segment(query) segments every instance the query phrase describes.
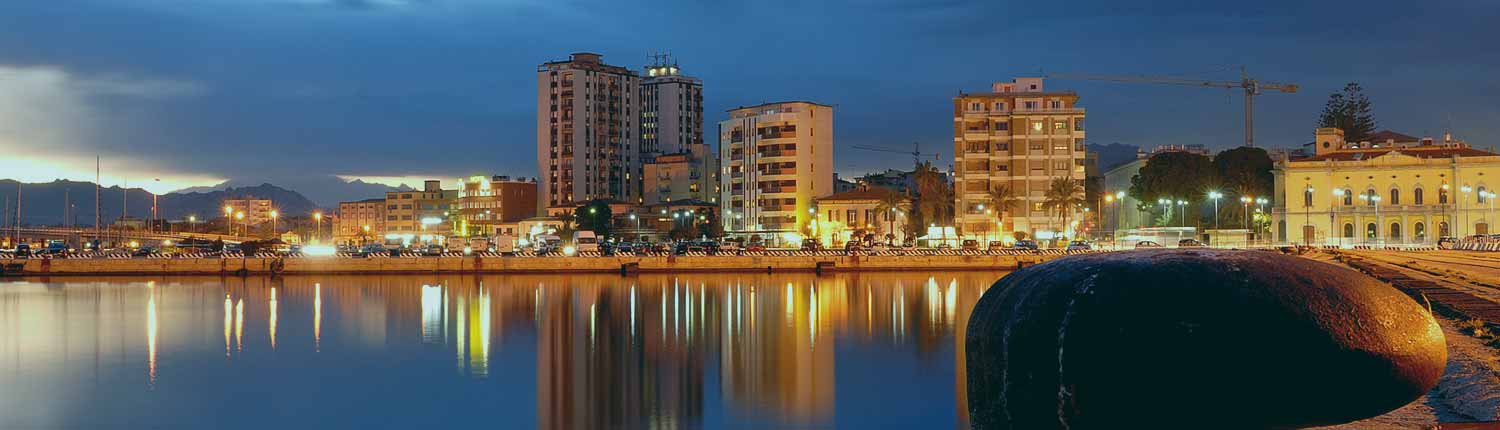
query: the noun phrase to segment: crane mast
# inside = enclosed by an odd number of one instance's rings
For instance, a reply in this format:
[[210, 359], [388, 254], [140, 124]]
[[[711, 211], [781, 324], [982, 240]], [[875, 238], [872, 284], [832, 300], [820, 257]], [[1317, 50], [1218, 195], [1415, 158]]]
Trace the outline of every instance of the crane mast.
[[1262, 82], [1250, 76], [1242, 66], [1240, 81], [1230, 81], [1203, 80], [1171, 77], [1090, 75], [1086, 74], [1059, 73], [1043, 74], [1045, 78], [1101, 81], [1127, 83], [1142, 83], [1201, 87], [1209, 88], [1242, 89], [1244, 93], [1245, 146], [1254, 148], [1254, 98], [1268, 90], [1286, 93], [1294, 93], [1298, 91], [1298, 85], [1272, 82]]

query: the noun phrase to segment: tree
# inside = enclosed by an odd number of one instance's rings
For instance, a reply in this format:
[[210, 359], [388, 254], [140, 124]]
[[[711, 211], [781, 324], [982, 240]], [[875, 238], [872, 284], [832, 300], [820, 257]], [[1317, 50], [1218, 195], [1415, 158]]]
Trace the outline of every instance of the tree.
[[930, 224], [950, 225], [953, 221], [955, 209], [954, 192], [945, 175], [932, 166], [929, 161], [918, 165], [913, 174], [917, 192], [912, 213], [909, 217], [909, 231], [914, 232], [922, 231]]
[[894, 238], [895, 226], [895, 220], [899, 211], [909, 211], [907, 198], [896, 192], [887, 192], [881, 197], [876, 210], [887, 215], [889, 228], [887, 234]]
[[577, 222], [578, 228], [582, 230], [593, 231], [598, 237], [602, 238], [608, 236], [612, 219], [612, 211], [607, 201], [601, 200], [594, 200], [576, 208], [573, 215]]
[[576, 216], [575, 213], [563, 213], [558, 216], [560, 224], [557, 234], [560, 238], [571, 241], [571, 237], [575, 227]]
[[1071, 211], [1082, 202], [1083, 189], [1080, 183], [1070, 177], [1055, 178], [1050, 182], [1045, 195], [1044, 206], [1057, 213], [1062, 220], [1063, 232], [1067, 228]]
[[1371, 103], [1358, 83], [1350, 82], [1340, 92], [1331, 94], [1318, 120], [1318, 127], [1327, 128], [1337, 128], [1343, 130], [1345, 141], [1356, 142], [1366, 140], [1376, 130], [1377, 124], [1371, 112]]
[[702, 218], [694, 221], [698, 223], [697, 228], [699, 235], [712, 239], [716, 239], [723, 236], [723, 224], [719, 222], [718, 217], [714, 210], [707, 208], [701, 208], [696, 210], [697, 216]]
[[1133, 179], [1128, 194], [1144, 205], [1152, 205], [1160, 199], [1183, 200], [1195, 203], [1203, 198], [1210, 185], [1216, 182], [1213, 164], [1207, 156], [1188, 152], [1174, 151], [1159, 153], [1151, 156]]
[[[1239, 147], [1221, 152], [1215, 156], [1212, 163], [1220, 185], [1229, 189], [1225, 194], [1255, 198], [1271, 198], [1273, 185], [1273, 162], [1263, 148]], [[1224, 207], [1232, 212], [1240, 212], [1244, 210], [1244, 205], [1237, 204], [1237, 198], [1232, 201], [1226, 201]], [[1235, 218], [1245, 215], [1242, 213]]]
[[989, 204], [993, 209], [997, 220], [1000, 221], [1002, 230], [1009, 230], [1013, 229], [1007, 221], [1011, 210], [1018, 197], [1013, 188], [1007, 185], [999, 185], [988, 191]]

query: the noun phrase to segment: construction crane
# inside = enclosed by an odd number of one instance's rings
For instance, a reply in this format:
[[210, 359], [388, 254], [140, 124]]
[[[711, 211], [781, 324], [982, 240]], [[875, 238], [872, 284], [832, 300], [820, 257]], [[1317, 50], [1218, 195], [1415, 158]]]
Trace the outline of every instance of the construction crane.
[[[851, 145], [851, 148], [869, 151], [906, 154], [913, 157], [914, 164], [920, 164], [920, 158], [922, 154], [918, 142], [912, 142], [913, 148], [909, 151], [896, 149], [885, 147], [869, 145]], [[938, 154], [934, 154], [935, 160], [939, 159]]]
[[1203, 80], [1167, 77], [1131, 76], [1110, 76], [1060, 73], [1044, 74], [1044, 77], [1058, 79], [1088, 80], [1131, 83], [1146, 83], [1202, 87], [1211, 88], [1243, 89], [1244, 93], [1245, 137], [1245, 147], [1254, 147], [1253, 109], [1255, 96], [1261, 95], [1264, 91], [1271, 90], [1287, 93], [1294, 93], [1298, 91], [1298, 85], [1269, 82], [1263, 82], [1249, 76], [1245, 69], [1241, 67], [1241, 76], [1239, 81], [1225, 81]]

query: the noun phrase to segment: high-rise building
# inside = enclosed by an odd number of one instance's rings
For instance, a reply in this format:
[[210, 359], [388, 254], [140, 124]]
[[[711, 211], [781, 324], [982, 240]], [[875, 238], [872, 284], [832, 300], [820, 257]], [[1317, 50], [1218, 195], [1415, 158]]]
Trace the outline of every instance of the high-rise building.
[[[1046, 206], [1048, 191], [1055, 179], [1071, 179], [1077, 183], [1076, 197], [1082, 201], [1085, 176], [1085, 156], [1084, 109], [1077, 106], [1078, 95], [1071, 91], [1044, 91], [1042, 78], [1018, 78], [1011, 82], [996, 82], [989, 93], [962, 93], [954, 98], [954, 184], [956, 223], [961, 234], [968, 236], [983, 236], [995, 239], [1012, 232], [1023, 232], [1032, 237], [1047, 239], [1060, 235], [1071, 236], [1072, 226], [1066, 225], [1058, 209]], [[997, 208], [990, 191], [1007, 186], [1015, 197], [1006, 207]], [[1082, 208], [1069, 208], [1068, 224], [1081, 220]]]
[[726, 233], [735, 236], [761, 235], [770, 244], [804, 235], [816, 214], [813, 208], [815, 198], [833, 194], [833, 107], [800, 100], [736, 108], [729, 111], [730, 119], [719, 123], [720, 158], [722, 162], [720, 177], [720, 201]]
[[696, 78], [682, 75], [679, 66], [666, 55], [655, 57], [653, 64], [645, 68], [645, 78], [642, 82], [640, 99], [642, 104], [640, 123], [641, 127], [641, 153], [653, 155], [687, 153], [694, 145], [703, 145], [703, 108], [702, 81]]
[[452, 208], [456, 215], [453, 219], [454, 225], [454, 234], [462, 236], [470, 236], [479, 235], [490, 236], [502, 234], [504, 225], [513, 225], [522, 220], [536, 215], [537, 185], [536, 181], [506, 176], [475, 176], [467, 179], [463, 185]]
[[596, 199], [611, 199], [638, 203], [641, 198], [641, 149], [639, 145], [639, 112], [640, 79], [636, 73], [626, 68], [604, 64], [599, 53], [574, 53], [569, 60], [544, 63], [537, 68], [537, 152], [540, 182], [539, 214], [547, 207], [569, 206]]
[[641, 144], [643, 161], [643, 203], [654, 204], [694, 199], [715, 204], [718, 200], [718, 156], [703, 139], [702, 83], [698, 79], [682, 75], [679, 66], [666, 55], [657, 55], [644, 72], [645, 77], [641, 89]]

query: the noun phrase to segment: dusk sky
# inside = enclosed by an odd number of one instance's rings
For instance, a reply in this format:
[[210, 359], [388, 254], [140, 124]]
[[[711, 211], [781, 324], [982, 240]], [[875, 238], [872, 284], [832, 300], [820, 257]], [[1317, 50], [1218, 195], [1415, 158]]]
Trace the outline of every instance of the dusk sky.
[[[93, 180], [93, 156], [103, 156], [106, 186], [125, 180], [158, 192], [228, 181], [310, 187], [335, 175], [393, 182], [412, 177], [454, 178], [472, 174], [535, 175], [535, 66], [580, 51], [598, 52], [609, 63], [640, 70], [651, 51], [671, 51], [686, 73], [704, 80], [708, 141], [728, 108], [784, 99], [811, 100], [835, 106], [836, 168], [846, 176], [888, 168], [910, 168], [910, 157], [848, 149], [854, 143], [907, 148], [913, 140], [948, 159], [952, 150], [951, 97], [959, 91], [985, 91], [990, 82], [1047, 71], [1237, 79], [1240, 64], [1261, 80], [1300, 84], [1300, 94], [1269, 94], [1257, 99], [1257, 141], [1264, 147], [1288, 147], [1310, 140], [1316, 116], [1328, 95], [1352, 80], [1364, 84], [1381, 126], [1417, 136], [1439, 136], [1446, 128], [1480, 148], [1490, 148], [1500, 134], [1500, 4], [1492, 0], [1319, 2], [1285, 1], [1071, 1], [1067, 2], [935, 1], [721, 2], [717, 1], [599, 2], [531, 0], [6, 0], [0, 11], [0, 177], [36, 182], [60, 178]], [[1047, 81], [1048, 88], [1077, 90], [1088, 112], [1089, 138], [1092, 143], [1203, 144], [1219, 150], [1242, 142], [1242, 103], [1238, 90], [1077, 81]]]

